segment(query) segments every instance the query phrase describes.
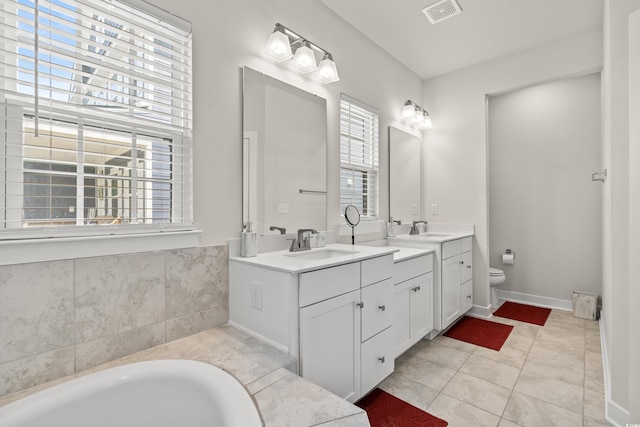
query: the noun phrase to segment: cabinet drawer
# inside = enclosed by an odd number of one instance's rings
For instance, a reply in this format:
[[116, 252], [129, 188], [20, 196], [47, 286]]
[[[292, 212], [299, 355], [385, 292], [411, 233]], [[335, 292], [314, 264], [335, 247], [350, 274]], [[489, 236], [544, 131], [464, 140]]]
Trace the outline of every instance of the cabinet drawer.
[[461, 239], [450, 241], [442, 243], [442, 259], [446, 259], [460, 254], [461, 248]]
[[469, 280], [461, 285], [460, 299], [461, 315], [467, 311], [472, 308], [473, 303], [473, 299], [472, 292], [473, 294], [472, 284], [472, 280]]
[[361, 286], [364, 287], [391, 277], [393, 266], [393, 254], [389, 254], [384, 256], [365, 260], [361, 262]]
[[409, 259], [394, 263], [392, 278], [394, 285], [426, 273], [433, 270], [433, 254], [429, 254]]
[[472, 237], [467, 237], [460, 240], [461, 247], [460, 252], [462, 253], [473, 250], [472, 249]]
[[361, 361], [361, 392], [363, 396], [367, 393], [393, 372], [394, 368], [394, 350], [392, 328], [388, 328], [362, 344]]
[[460, 282], [463, 283], [471, 279], [473, 275], [472, 262], [472, 252], [463, 252], [460, 256]]
[[362, 327], [361, 341], [365, 341], [374, 335], [392, 325], [393, 321], [393, 304], [394, 300], [393, 293], [393, 286], [390, 278], [362, 289], [361, 293], [363, 306], [362, 308], [361, 329]]
[[300, 274], [299, 281], [299, 306], [302, 307], [355, 290], [359, 289], [360, 285], [360, 264], [358, 262]]

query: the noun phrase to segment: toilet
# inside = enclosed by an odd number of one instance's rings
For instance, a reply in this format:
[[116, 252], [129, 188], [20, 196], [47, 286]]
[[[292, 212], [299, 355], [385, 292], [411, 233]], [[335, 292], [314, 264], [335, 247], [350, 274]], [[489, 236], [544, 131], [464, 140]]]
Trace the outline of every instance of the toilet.
[[498, 300], [496, 287], [501, 283], [505, 282], [506, 278], [504, 272], [501, 270], [496, 268], [490, 267], [489, 271], [490, 275], [490, 288], [491, 304], [494, 309], [498, 308]]

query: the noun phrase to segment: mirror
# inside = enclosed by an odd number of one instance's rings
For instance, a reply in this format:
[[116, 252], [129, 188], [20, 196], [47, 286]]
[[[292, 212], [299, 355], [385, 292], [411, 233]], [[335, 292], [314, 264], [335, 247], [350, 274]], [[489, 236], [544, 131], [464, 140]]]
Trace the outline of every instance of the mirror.
[[352, 245], [356, 244], [355, 243], [355, 227], [359, 224], [360, 220], [360, 215], [359, 211], [355, 205], [350, 204], [345, 208], [345, 212], [344, 216], [347, 223], [352, 229]]
[[395, 220], [401, 220], [403, 224], [421, 219], [421, 185], [422, 181], [421, 166], [422, 150], [420, 137], [389, 126], [389, 198], [390, 204], [389, 208], [390, 216]]
[[243, 71], [243, 223], [252, 222], [258, 235], [280, 233], [279, 228], [285, 228], [288, 234], [302, 228], [326, 229], [326, 157], [327, 117], [326, 100], [244, 66]]

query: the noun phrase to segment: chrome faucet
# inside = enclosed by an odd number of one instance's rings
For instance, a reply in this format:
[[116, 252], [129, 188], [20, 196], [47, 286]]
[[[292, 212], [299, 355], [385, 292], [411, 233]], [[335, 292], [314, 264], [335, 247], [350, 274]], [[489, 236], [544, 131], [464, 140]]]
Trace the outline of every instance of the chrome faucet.
[[286, 228], [284, 227], [270, 226], [269, 230], [272, 231], [278, 230], [280, 233], [281, 234], [286, 234]]
[[409, 233], [411, 235], [416, 235], [420, 234], [420, 231], [417, 225], [418, 224], [427, 224], [427, 221], [421, 221], [414, 221]]
[[292, 239], [292, 243], [289, 251], [294, 252], [306, 250], [311, 250], [310, 243], [310, 237], [305, 235], [305, 233], [310, 233], [317, 234], [317, 230], [313, 229], [298, 229], [297, 234], [298, 235], [297, 239]]

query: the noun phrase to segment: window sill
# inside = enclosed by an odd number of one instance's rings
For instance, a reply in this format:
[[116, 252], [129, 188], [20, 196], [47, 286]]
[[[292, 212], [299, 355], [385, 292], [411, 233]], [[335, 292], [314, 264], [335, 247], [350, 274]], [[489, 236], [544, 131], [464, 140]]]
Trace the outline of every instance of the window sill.
[[200, 230], [191, 231], [168, 231], [155, 233], [76, 237], [11, 240], [0, 242], [0, 265], [7, 265], [61, 260], [153, 251], [167, 250], [192, 247], [198, 246]]

